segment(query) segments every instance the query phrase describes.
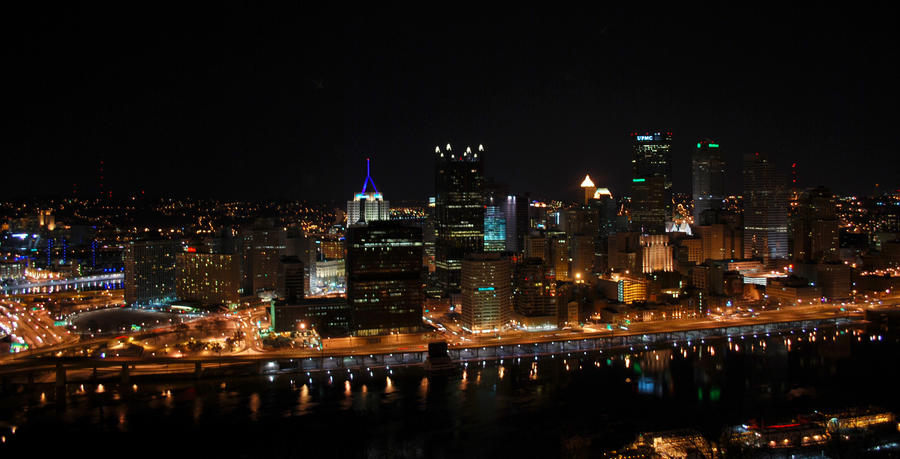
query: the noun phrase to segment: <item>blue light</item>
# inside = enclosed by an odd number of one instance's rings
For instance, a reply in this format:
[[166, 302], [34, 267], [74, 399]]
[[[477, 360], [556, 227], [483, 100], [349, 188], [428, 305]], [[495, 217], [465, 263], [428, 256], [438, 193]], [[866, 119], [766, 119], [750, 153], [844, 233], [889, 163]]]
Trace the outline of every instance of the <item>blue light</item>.
[[480, 291], [493, 291], [495, 290], [494, 287], [481, 287], [477, 289]]

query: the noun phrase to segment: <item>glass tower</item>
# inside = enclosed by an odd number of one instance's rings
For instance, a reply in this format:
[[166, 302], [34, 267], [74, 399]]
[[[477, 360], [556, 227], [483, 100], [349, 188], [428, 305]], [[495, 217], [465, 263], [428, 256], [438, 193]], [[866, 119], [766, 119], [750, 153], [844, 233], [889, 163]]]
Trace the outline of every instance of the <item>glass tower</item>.
[[701, 224], [701, 214], [707, 210], [717, 210], [722, 208], [725, 195], [725, 170], [719, 145], [712, 140], [706, 139], [697, 143], [692, 158], [692, 187], [694, 224]]
[[672, 132], [654, 132], [645, 134], [632, 133], [633, 144], [632, 149], [632, 225], [635, 231], [652, 234], [665, 232], [665, 222], [672, 217], [672, 198], [671, 193], [672, 183], [671, 144]]
[[480, 145], [475, 153], [468, 147], [461, 153], [456, 153], [449, 143], [443, 151], [440, 147], [435, 147], [435, 206], [436, 224], [435, 263], [438, 287], [446, 295], [460, 292], [460, 277], [461, 263], [466, 254], [482, 252], [484, 247], [485, 217], [483, 163], [484, 147]]
[[785, 177], [777, 172], [767, 155], [756, 153], [745, 155], [743, 167], [744, 191], [744, 258], [760, 258], [768, 266], [772, 261], [788, 258], [788, 196]]

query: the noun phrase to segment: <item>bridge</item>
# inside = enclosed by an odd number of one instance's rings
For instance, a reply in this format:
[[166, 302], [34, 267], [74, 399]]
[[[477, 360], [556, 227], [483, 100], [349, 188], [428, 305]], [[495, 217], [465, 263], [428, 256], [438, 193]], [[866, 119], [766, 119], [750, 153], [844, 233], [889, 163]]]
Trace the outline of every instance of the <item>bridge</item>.
[[56, 291], [78, 289], [104, 289], [121, 288], [124, 281], [124, 273], [119, 272], [70, 278], [52, 279], [0, 286], [0, 293], [13, 294], [50, 293]]
[[[423, 365], [427, 357], [427, 348], [423, 347], [400, 352], [368, 352], [364, 349], [328, 353], [311, 350], [283, 352], [274, 351], [256, 354], [185, 357], [156, 356], [150, 357], [37, 357], [20, 359], [0, 366], [0, 377], [5, 387], [12, 377], [25, 375], [32, 384], [37, 373], [55, 372], [56, 389], [63, 391], [68, 381], [66, 373], [77, 370], [91, 370], [91, 380], [97, 380], [98, 368], [118, 370], [118, 376], [122, 384], [128, 384], [132, 373], [143, 368], [151, 374], [177, 373], [202, 378], [209, 367], [239, 368], [254, 374], [265, 374], [283, 372], [300, 372], [369, 371], [394, 367]], [[848, 316], [714, 327], [687, 330], [634, 333], [622, 331], [600, 336], [564, 339], [547, 338], [533, 342], [514, 344], [483, 344], [475, 346], [459, 346], [449, 350], [450, 358], [458, 362], [483, 361], [577, 353], [600, 352], [610, 350], [643, 350], [665, 347], [691, 346], [709, 339], [741, 340], [781, 334], [856, 325], [864, 323]]]

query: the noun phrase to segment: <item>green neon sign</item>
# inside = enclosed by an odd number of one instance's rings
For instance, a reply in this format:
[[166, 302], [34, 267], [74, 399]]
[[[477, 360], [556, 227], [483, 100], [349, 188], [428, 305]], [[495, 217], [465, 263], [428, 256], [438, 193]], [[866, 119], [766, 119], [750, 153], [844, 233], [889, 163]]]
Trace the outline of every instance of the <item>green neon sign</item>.
[[641, 179], [633, 179], [633, 182], [644, 182], [647, 180], [643, 178], [639, 178]]
[[708, 145], [712, 148], [717, 148], [720, 146], [717, 144], [710, 144]]

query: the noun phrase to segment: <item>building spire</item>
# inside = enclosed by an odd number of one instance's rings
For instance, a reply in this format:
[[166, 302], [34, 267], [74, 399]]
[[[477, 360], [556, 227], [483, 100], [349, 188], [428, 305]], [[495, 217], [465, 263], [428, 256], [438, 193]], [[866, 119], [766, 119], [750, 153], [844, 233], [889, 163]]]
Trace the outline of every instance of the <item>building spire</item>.
[[367, 170], [366, 174], [366, 178], [363, 185], [362, 192], [364, 195], [366, 192], [367, 186], [370, 182], [375, 193], [379, 193], [373, 179], [371, 178], [370, 173], [370, 160], [368, 157], [366, 160], [366, 166]]

